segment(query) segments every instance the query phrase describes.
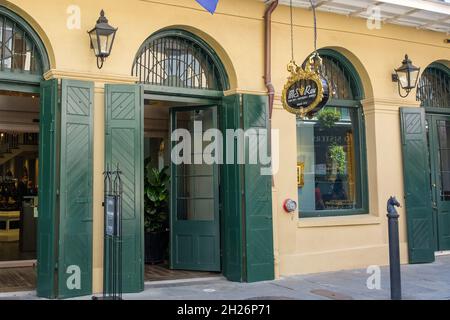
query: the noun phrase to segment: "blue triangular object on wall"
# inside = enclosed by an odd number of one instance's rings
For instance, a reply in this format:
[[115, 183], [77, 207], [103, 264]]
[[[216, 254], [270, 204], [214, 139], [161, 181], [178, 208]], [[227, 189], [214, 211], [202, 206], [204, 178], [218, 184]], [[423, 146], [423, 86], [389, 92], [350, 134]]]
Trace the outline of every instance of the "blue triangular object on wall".
[[216, 11], [217, 5], [219, 0], [196, 0], [198, 3], [212, 14]]

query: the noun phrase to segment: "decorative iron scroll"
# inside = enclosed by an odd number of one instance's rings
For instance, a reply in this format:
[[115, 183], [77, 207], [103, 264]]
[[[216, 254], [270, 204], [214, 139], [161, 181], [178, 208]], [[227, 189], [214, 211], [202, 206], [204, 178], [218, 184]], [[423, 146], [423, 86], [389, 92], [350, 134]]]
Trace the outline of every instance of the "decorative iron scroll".
[[175, 87], [179, 87], [195, 89], [224, 90], [220, 80], [220, 73], [211, 55], [198, 44], [191, 40], [184, 37], [174, 35], [157, 38], [146, 43], [138, 54], [134, 64], [132, 74], [138, 77], [140, 83]]
[[446, 108], [450, 108], [450, 76], [448, 72], [446, 72], [440, 68], [432, 67], [427, 67], [420, 78], [417, 90], [417, 95], [416, 97], [417, 101], [421, 101], [421, 106], [423, 107]]

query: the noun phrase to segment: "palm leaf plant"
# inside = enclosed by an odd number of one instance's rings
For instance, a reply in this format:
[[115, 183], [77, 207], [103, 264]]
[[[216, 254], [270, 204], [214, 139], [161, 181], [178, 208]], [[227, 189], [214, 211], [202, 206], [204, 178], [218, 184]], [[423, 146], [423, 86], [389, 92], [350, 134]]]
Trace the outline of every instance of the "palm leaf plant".
[[150, 159], [147, 159], [145, 165], [145, 193], [144, 198], [145, 202], [144, 206], [145, 210], [144, 223], [146, 232], [159, 232], [166, 231], [168, 225], [169, 205], [169, 186], [170, 178], [167, 172], [168, 168], [167, 166], [160, 170], [151, 167]]

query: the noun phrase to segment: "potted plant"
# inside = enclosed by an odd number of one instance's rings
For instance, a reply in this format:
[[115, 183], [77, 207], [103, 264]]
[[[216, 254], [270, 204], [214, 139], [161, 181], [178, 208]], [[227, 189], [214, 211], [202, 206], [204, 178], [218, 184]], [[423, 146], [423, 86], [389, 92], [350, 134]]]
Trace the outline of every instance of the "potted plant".
[[145, 262], [149, 264], [155, 264], [164, 262], [165, 254], [167, 250], [169, 239], [168, 219], [169, 215], [169, 182], [170, 178], [166, 172], [168, 168], [167, 166], [160, 170], [156, 168], [151, 168], [150, 158], [145, 161], [145, 193], [144, 198], [145, 202], [144, 206], [145, 210], [144, 220], [145, 236]]
[[327, 128], [332, 128], [335, 124], [337, 122], [341, 119], [341, 115], [340, 112], [332, 108], [324, 108], [323, 110], [318, 113], [317, 118], [318, 121], [322, 127]]
[[344, 147], [336, 144], [337, 143], [334, 143], [330, 145], [329, 150], [329, 156], [336, 166], [337, 173], [340, 174], [344, 173], [346, 168], [346, 154], [344, 150]]

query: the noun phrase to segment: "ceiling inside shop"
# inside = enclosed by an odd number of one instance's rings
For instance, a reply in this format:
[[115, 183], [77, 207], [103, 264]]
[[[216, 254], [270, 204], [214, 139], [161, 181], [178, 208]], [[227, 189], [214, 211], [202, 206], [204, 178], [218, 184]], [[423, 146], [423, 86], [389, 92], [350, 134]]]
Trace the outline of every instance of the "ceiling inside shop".
[[39, 132], [39, 124], [37, 121], [39, 118], [39, 97], [31, 96], [12, 95], [0, 93], [0, 131], [27, 132]]

